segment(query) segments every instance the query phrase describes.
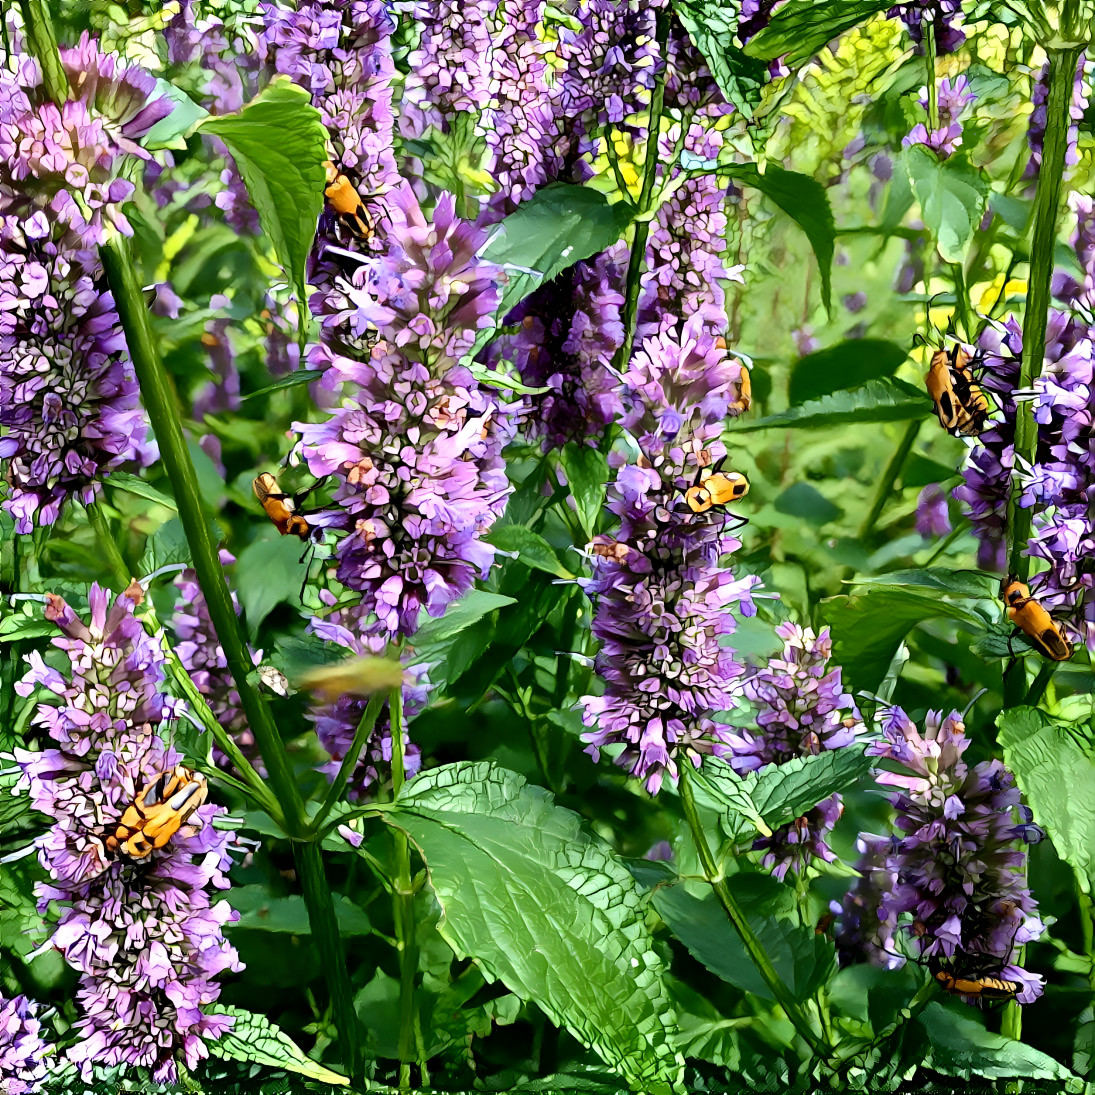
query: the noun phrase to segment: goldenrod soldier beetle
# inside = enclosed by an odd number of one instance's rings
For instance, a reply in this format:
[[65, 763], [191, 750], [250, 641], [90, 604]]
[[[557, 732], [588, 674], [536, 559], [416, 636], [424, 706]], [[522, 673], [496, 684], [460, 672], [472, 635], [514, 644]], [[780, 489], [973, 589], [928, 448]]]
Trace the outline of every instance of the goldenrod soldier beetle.
[[369, 211], [363, 197], [377, 197], [379, 192], [371, 192], [363, 196], [357, 189], [348, 176], [337, 168], [331, 161], [325, 161], [326, 176], [325, 197], [337, 219], [337, 224], [345, 228], [348, 234], [358, 241], [367, 243], [375, 235], [376, 221]]
[[115, 829], [104, 841], [107, 851], [113, 854], [121, 853], [132, 859], [140, 859], [165, 846], [180, 828], [207, 799], [208, 787], [205, 777], [179, 764], [161, 773], [141, 790], [124, 812]]
[[324, 480], [318, 480], [305, 490], [293, 495], [286, 494], [281, 489], [274, 475], [264, 472], [253, 480], [253, 489], [264, 511], [282, 535], [294, 535], [303, 541], [315, 540], [321, 531], [310, 524], [305, 516], [298, 511], [300, 502]]
[[[1007, 607], [1007, 617], [1023, 633], [1038, 652], [1048, 659], [1057, 662], [1068, 661], [1073, 655], [1073, 646], [1060, 626], [1050, 613], [1031, 593], [1029, 587], [1012, 574], [1001, 582], [1000, 596]], [[1009, 637], [1009, 649], [1014, 657]]]
[[724, 507], [743, 498], [748, 493], [749, 484], [744, 475], [736, 472], [719, 472], [717, 463], [715, 468], [701, 467], [697, 482], [685, 491], [685, 499], [690, 509], [697, 514], [704, 513], [714, 507]]
[[942, 989], [950, 994], [986, 1000], [1013, 1000], [1022, 989], [1017, 982], [1006, 980], [996, 976], [980, 975], [960, 969], [950, 969], [937, 965], [933, 972], [933, 976]]
[[956, 344], [951, 350], [941, 349], [933, 353], [925, 379], [925, 385], [934, 405], [941, 426], [949, 433], [956, 436], [960, 434], [974, 436], [983, 432], [989, 411], [989, 405], [986, 397], [974, 379], [970, 364], [970, 357], [961, 345]]
[[[738, 383], [739, 392], [738, 397], [730, 403], [731, 408], [738, 414], [748, 411], [751, 406], [752, 399], [751, 394], [751, 381], [749, 369], [744, 363], [739, 362], [740, 372]], [[723, 336], [718, 336], [715, 341], [715, 345], [720, 349], [726, 351], [728, 348], [726, 340]]]

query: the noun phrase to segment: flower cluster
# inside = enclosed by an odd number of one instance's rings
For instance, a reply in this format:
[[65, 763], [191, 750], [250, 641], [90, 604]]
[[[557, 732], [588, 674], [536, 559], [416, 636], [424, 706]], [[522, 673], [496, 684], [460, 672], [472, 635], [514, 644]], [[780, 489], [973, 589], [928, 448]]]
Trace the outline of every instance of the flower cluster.
[[[747, 678], [742, 689], [757, 711], [755, 732], [743, 731], [728, 738], [732, 751], [728, 761], [737, 771], [749, 771], [852, 744], [861, 725], [852, 697], [843, 691], [841, 668], [829, 666], [832, 645], [827, 628], [818, 635], [793, 623], [780, 624], [775, 631], [785, 643], [783, 651]], [[834, 795], [794, 822], [755, 842], [754, 847], [765, 852], [763, 862], [781, 880], [790, 868], [801, 871], [813, 857], [832, 863], [836, 858], [825, 840], [843, 811], [840, 795]]]
[[646, 340], [624, 377], [625, 423], [643, 452], [639, 463], [621, 466], [608, 492], [607, 508], [621, 520], [617, 533], [594, 540], [591, 557], [593, 577], [584, 584], [595, 605], [593, 632], [604, 644], [595, 662], [605, 693], [583, 698], [587, 749], [596, 758], [602, 748], [614, 751], [616, 762], [656, 792], [667, 774], [676, 779], [679, 759], [698, 765], [703, 755], [729, 756], [729, 729], [715, 721], [715, 714], [735, 706], [736, 683], [746, 671], [723, 641], [735, 628], [732, 606], [751, 616], [754, 577], [735, 578], [731, 571], [719, 568], [719, 559], [741, 545], [726, 529], [726, 513], [717, 507], [695, 514], [684, 499], [702, 460], [725, 454], [718, 435], [738, 393], [740, 366], [705, 336], [698, 322], [690, 321], [679, 336], [670, 331]]
[[51, 1051], [41, 1037], [41, 1025], [37, 1015], [37, 1004], [21, 995], [7, 1000], [0, 996], [0, 1089], [7, 1095], [32, 1095], [46, 1081], [47, 1069], [43, 1058]]
[[1095, 579], [1088, 562], [1095, 550], [1095, 526], [1087, 496], [1093, 470], [1087, 438], [1095, 421], [1095, 399], [1092, 395], [1095, 366], [1092, 303], [1095, 299], [1095, 206], [1088, 195], [1074, 195], [1072, 202], [1078, 220], [1074, 243], [1084, 274], [1082, 281], [1059, 272], [1053, 286], [1066, 308], [1051, 310], [1046, 336], [1045, 365], [1030, 394], [1015, 393], [1020, 374], [1023, 332], [1014, 316], [997, 327], [988, 327], [978, 342], [984, 364], [983, 385], [994, 394], [1004, 415], [978, 437], [970, 452], [963, 483], [953, 492], [965, 505], [981, 544], [978, 558], [982, 565], [1003, 567], [1004, 527], [1014, 465], [1014, 427], [1018, 398], [1031, 398], [1039, 436], [1033, 465], [1022, 468], [1020, 505], [1035, 510], [1028, 554], [1049, 564], [1047, 572], [1039, 578], [1038, 598], [1049, 606], [1071, 609], [1072, 621], [1089, 645], [1095, 644], [1095, 604], [1089, 594]]
[[[1047, 103], [1049, 91], [1049, 63], [1046, 62], [1036, 77], [1031, 93], [1032, 111], [1029, 122], [1027, 138], [1031, 154], [1023, 178], [1036, 179], [1040, 170], [1047, 117]], [[1078, 146], [1078, 125], [1085, 113], [1090, 96], [1090, 85], [1088, 79], [1090, 64], [1082, 54], [1078, 59], [1069, 111], [1071, 122], [1068, 130], [1065, 163], [1069, 168], [1079, 163], [1080, 157]]]
[[74, 497], [89, 503], [95, 498], [103, 475], [129, 462], [149, 463], [155, 451], [146, 441], [146, 424], [138, 400], [138, 386], [126, 353], [124, 338], [95, 253], [77, 246], [69, 232], [55, 241], [47, 214], [39, 210], [25, 219], [14, 215], [0, 216], [0, 424], [8, 431], [0, 441], [0, 458], [9, 460], [10, 493], [3, 503], [21, 534], [55, 522], [64, 503]]
[[897, 946], [900, 934], [907, 934], [917, 957], [961, 969], [973, 968], [1020, 984], [1019, 1003], [1029, 1003], [1042, 993], [1042, 978], [1010, 963], [1013, 951], [1038, 937], [1044, 929], [1025, 883], [1023, 845], [1041, 837], [1021, 807], [1012, 774], [996, 759], [969, 767], [961, 758], [969, 744], [959, 715], [927, 714], [923, 736], [900, 708], [887, 710], [881, 724], [883, 739], [870, 747], [871, 754], [892, 761], [901, 770], [878, 772], [878, 782], [897, 789], [890, 799], [897, 817], [893, 836], [860, 835], [867, 857], [860, 866], [862, 881], [845, 899], [843, 908], [854, 924], [841, 926], [845, 962], [868, 957], [897, 966], [907, 957]]
[[[921, 145], [938, 153], [944, 159], [950, 156], [959, 145], [963, 128], [960, 117], [977, 97], [970, 89], [967, 77], [963, 74], [952, 80], [945, 78], [940, 82], [937, 92], [939, 126], [930, 130], [922, 123], [918, 123], [902, 141], [902, 146]], [[918, 100], [920, 107], [927, 112], [930, 106], [928, 89], [923, 87]]]
[[[217, 721], [232, 737], [248, 760], [260, 764], [256, 743], [240, 704], [240, 699], [210, 617], [207, 603], [194, 570], [189, 568], [180, 573], [175, 582], [179, 594], [170, 627], [176, 640], [172, 647], [197, 688], [206, 699]], [[225, 569], [235, 564], [235, 558], [223, 548], [220, 552], [220, 562]], [[219, 767], [230, 767], [228, 759], [214, 745], [213, 756]], [[262, 651], [251, 651], [252, 663], [257, 666], [262, 658]], [[232, 601], [237, 613], [241, 610], [233, 591]]]
[[109, 850], [106, 842], [137, 795], [183, 759], [156, 734], [156, 727], [174, 704], [157, 690], [163, 678], [163, 652], [134, 615], [135, 602], [123, 594], [109, 606], [107, 591], [91, 586], [89, 621], [81, 620], [60, 597], [48, 595], [45, 615], [63, 634], [52, 642], [71, 662], [68, 677], [46, 664], [39, 653], [29, 654], [30, 673], [15, 687], [25, 697], [39, 687], [56, 701], [39, 705], [33, 721], [56, 744], [39, 752], [15, 751], [33, 807], [53, 822], [37, 842], [39, 860], [50, 878], [36, 887], [41, 912], [57, 901], [61, 912], [51, 942], [80, 976], [77, 999], [81, 1039], [68, 1053], [88, 1077], [92, 1064], [146, 1066], [158, 1082], [175, 1082], [180, 1058], [191, 1068], [208, 1053], [204, 1043], [223, 1034], [233, 1020], [201, 1011], [219, 995], [216, 975], [241, 968], [234, 950], [223, 938], [222, 926], [237, 916], [224, 901], [213, 903], [209, 891], [227, 888], [227, 836], [212, 828], [221, 808], [200, 806], [165, 846], [137, 860]]

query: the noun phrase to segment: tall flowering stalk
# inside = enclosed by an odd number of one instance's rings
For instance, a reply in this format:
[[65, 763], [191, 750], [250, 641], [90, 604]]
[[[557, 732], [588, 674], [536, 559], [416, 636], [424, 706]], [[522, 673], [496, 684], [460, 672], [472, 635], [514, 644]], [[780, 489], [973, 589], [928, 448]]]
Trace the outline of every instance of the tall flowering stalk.
[[640, 463], [622, 465], [609, 489], [607, 507], [621, 522], [618, 531], [593, 542], [592, 575], [585, 586], [595, 605], [593, 632], [603, 644], [595, 662], [605, 693], [583, 698], [587, 749], [596, 758], [602, 749], [622, 746], [614, 760], [656, 793], [666, 775], [676, 780], [679, 760], [698, 766], [703, 755], [728, 756], [731, 751], [730, 729], [715, 721], [715, 714], [736, 705], [735, 691], [745, 670], [722, 640], [736, 628], [732, 608], [753, 615], [751, 592], [758, 578], [735, 578], [718, 560], [741, 545], [726, 529], [726, 514], [716, 507], [698, 515], [689, 508], [683, 496], [695, 478], [701, 451], [716, 459], [726, 452], [718, 439], [724, 419], [732, 414], [742, 368], [726, 351], [706, 340], [693, 322], [679, 338], [667, 332], [647, 340], [624, 377], [625, 424], [644, 455]]
[[128, 463], [145, 464], [154, 458], [119, 323], [94, 248], [112, 231], [132, 233], [120, 207], [134, 188], [121, 174], [127, 157], [149, 158], [136, 141], [172, 109], [167, 98], [154, 98], [154, 80], [139, 68], [123, 68], [115, 55], [101, 53], [85, 34], [78, 46], [60, 53], [71, 97], [57, 105], [46, 97], [39, 62], [23, 53], [14, 54], [14, 71], [0, 67], [0, 424], [7, 432], [0, 442], [0, 459], [8, 460], [10, 491], [4, 502], [20, 533], [55, 522], [67, 500], [94, 501], [104, 475]]
[[222, 926], [238, 917], [225, 901], [213, 901], [212, 891], [228, 888], [228, 836], [212, 828], [223, 809], [203, 804], [164, 846], [138, 861], [110, 852], [105, 842], [140, 791], [183, 759], [158, 736], [157, 727], [174, 703], [158, 691], [164, 675], [164, 653], [134, 615], [135, 602], [123, 594], [109, 604], [106, 591], [93, 584], [89, 595], [90, 613], [86, 623], [58, 596], [49, 595], [45, 615], [63, 634], [52, 643], [70, 661], [67, 675], [49, 667], [37, 652], [27, 656], [31, 669], [16, 689], [25, 697], [39, 687], [55, 701], [39, 705], [33, 721], [56, 745], [38, 752], [15, 751], [23, 777], [18, 787], [29, 791], [33, 808], [53, 821], [37, 842], [39, 860], [50, 878], [36, 887], [42, 913], [55, 901], [60, 911], [51, 942], [80, 975], [78, 992], [80, 1040], [67, 1055], [89, 1078], [93, 1064], [147, 1067], [158, 1082], [175, 1082], [180, 1060], [190, 1069], [208, 1053], [206, 1045], [229, 1029], [233, 1020], [201, 1011], [219, 997], [218, 974], [241, 969], [236, 952], [223, 937]]
[[[742, 689], [757, 711], [756, 731], [743, 731], [729, 739], [733, 752], [728, 761], [737, 771], [749, 771], [850, 745], [862, 727], [852, 697], [843, 691], [841, 667], [830, 667], [831, 643], [828, 628], [815, 636], [812, 630], [787, 622], [775, 630], [784, 643], [783, 651], [747, 678]], [[825, 841], [843, 811], [842, 798], [836, 794], [790, 824], [756, 840], [753, 848], [764, 851], [763, 863], [781, 880], [790, 869], [800, 873], [814, 858], [833, 863], [836, 857]]]
[[[366, 359], [354, 360], [317, 345], [308, 358], [325, 369], [322, 386], [335, 397], [336, 407], [325, 423], [297, 423], [304, 455], [314, 475], [334, 477], [333, 503], [323, 520], [337, 536], [335, 577], [358, 601], [343, 599], [324, 636], [349, 646], [356, 653], [373, 652], [418, 630], [423, 611], [435, 617], [489, 571], [495, 550], [481, 538], [503, 511], [510, 489], [500, 451], [516, 429], [511, 411], [456, 362], [471, 346], [480, 320], [497, 306], [496, 268], [475, 258], [486, 234], [455, 217], [453, 197], [443, 194], [428, 221], [408, 186], [391, 194], [389, 251], [364, 267], [360, 286], [347, 289], [348, 322], [374, 324], [383, 339]], [[337, 758], [352, 738], [361, 712], [352, 703], [315, 711], [316, 724], [325, 745]], [[370, 753], [390, 756], [387, 719], [379, 720]]]
[[1025, 843], [1041, 838], [1022, 807], [1012, 774], [996, 759], [969, 767], [961, 757], [970, 744], [959, 716], [928, 712], [922, 735], [900, 707], [885, 712], [881, 726], [883, 740], [872, 745], [868, 752], [897, 764], [898, 770], [878, 772], [878, 782], [896, 789], [890, 800], [895, 812], [895, 832], [889, 836], [860, 835], [860, 845], [867, 855], [860, 867], [862, 880], [844, 899], [840, 937], [845, 962], [869, 959], [879, 964], [900, 965], [907, 956], [897, 940], [904, 935], [915, 957], [936, 960], [958, 969], [974, 967], [1020, 985], [1019, 1003], [1031, 1003], [1043, 990], [1042, 978], [1012, 963], [1013, 953], [1044, 931], [1025, 881]]

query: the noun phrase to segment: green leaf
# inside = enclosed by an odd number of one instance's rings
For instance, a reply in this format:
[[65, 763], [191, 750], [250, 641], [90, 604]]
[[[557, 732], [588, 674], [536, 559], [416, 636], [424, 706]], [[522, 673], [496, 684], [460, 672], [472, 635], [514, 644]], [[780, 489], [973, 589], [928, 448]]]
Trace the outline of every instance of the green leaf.
[[173, 517], [158, 528], [146, 542], [145, 550], [139, 564], [139, 570], [142, 575], [150, 574], [164, 566], [181, 563], [189, 566], [191, 562], [189, 543], [181, 521], [178, 517]]
[[283, 1031], [264, 1017], [232, 1006], [211, 1004], [208, 1015], [230, 1015], [236, 1020], [232, 1028], [216, 1041], [206, 1043], [210, 1053], [218, 1058], [250, 1062], [295, 1072], [330, 1085], [347, 1085], [349, 1080], [307, 1057]]
[[1046, 830], [1059, 856], [1072, 867], [1084, 892], [1095, 895], [1095, 757], [1065, 725], [1056, 722], [1034, 707], [1016, 707], [1002, 712], [997, 721], [999, 743], [1004, 751], [1005, 763], [1014, 773], [1037, 823]]
[[241, 552], [234, 573], [238, 597], [250, 633], [254, 635], [262, 622], [276, 606], [282, 603], [298, 603], [306, 566], [301, 562], [302, 544], [298, 538], [277, 536], [253, 542]]
[[947, 596], [953, 596], [965, 599], [974, 598], [997, 599], [1000, 586], [999, 576], [975, 571], [965, 570], [956, 571], [945, 567], [918, 568], [889, 572], [880, 576], [856, 582], [859, 587], [867, 586], [871, 589], [921, 589]]
[[987, 1080], [1021, 1077], [1045, 1080], [1075, 1079], [1070, 1070], [1046, 1054], [1026, 1044], [1003, 1035], [988, 1032], [980, 1021], [959, 1005], [946, 1006], [938, 1001], [931, 1001], [917, 1018], [917, 1022], [927, 1031], [931, 1060], [924, 1065], [943, 1074], [976, 1081], [979, 1085]]
[[607, 459], [599, 450], [577, 442], [570, 442], [561, 450], [560, 457], [583, 530], [590, 539], [594, 536], [598, 522], [603, 512], [608, 473]]
[[838, 391], [790, 408], [785, 411], [750, 422], [740, 419], [735, 420], [735, 433], [777, 428], [817, 428], [835, 425], [903, 421], [919, 418], [930, 409], [930, 402], [925, 392], [899, 379], [884, 378], [870, 381], [858, 388]]
[[800, 518], [810, 524], [820, 526], [838, 519], [845, 513], [842, 509], [830, 501], [810, 483], [798, 482], [790, 486], [774, 500], [774, 507], [778, 512]]
[[191, 99], [183, 90], [163, 79], [157, 79], [155, 90], [148, 96], [149, 101], [161, 98], [170, 99], [173, 105], [171, 113], [156, 123], [138, 142], [144, 148], [150, 150], [186, 148], [185, 135], [202, 120], [209, 117], [209, 112]]
[[[658, 887], [652, 897], [655, 908], [674, 934], [697, 960], [726, 982], [744, 991], [767, 1000], [773, 999], [771, 992], [750, 958], [736, 931], [712, 894], [701, 899], [689, 894], [682, 884]], [[796, 998], [805, 999], [827, 980], [834, 966], [834, 950], [830, 942], [811, 928], [793, 924], [772, 914], [763, 915], [754, 901], [743, 905], [748, 911], [749, 921], [778, 974]], [[731, 876], [726, 882], [734, 891], [745, 876]]]
[[490, 340], [506, 315], [531, 292], [577, 262], [600, 253], [619, 240], [630, 225], [635, 210], [624, 202], [610, 204], [604, 194], [592, 188], [564, 183], [551, 183], [540, 190], [503, 221], [482, 252], [482, 259], [501, 265], [508, 275], [492, 323], [480, 331], [472, 348], [461, 361], [467, 366]]
[[541, 536], [523, 525], [510, 525], [495, 526], [485, 539], [501, 551], [516, 552], [521, 562], [533, 569], [537, 569], [561, 578], [570, 578], [575, 576], [561, 564], [554, 548]]
[[747, 119], [751, 118], [755, 107], [759, 103], [768, 72], [767, 63], [746, 54], [735, 42], [738, 25], [738, 6], [734, 5], [699, 2], [699, 0], [673, 0], [673, 8], [692, 41], [703, 55], [711, 72], [727, 100], [735, 106], [739, 114]]
[[872, 759], [866, 755], [866, 744], [855, 743], [839, 749], [828, 750], [816, 755], [794, 758], [783, 764], [767, 766], [763, 771], [739, 775], [727, 763], [710, 760], [703, 765], [700, 775], [710, 793], [729, 811], [740, 815], [763, 835], [791, 822], [833, 795], [857, 785], [871, 771]]
[[[310, 934], [311, 930], [304, 899], [301, 895], [271, 896], [265, 886], [257, 884], [233, 888], [229, 902], [240, 914], [239, 920], [227, 926], [231, 931], [244, 930], [256, 930], [305, 936]], [[334, 895], [334, 906], [340, 932], [343, 936], [368, 935], [372, 930], [370, 920], [360, 908], [343, 895]]]
[[227, 145], [239, 169], [263, 227], [302, 306], [297, 311], [303, 317], [306, 312], [306, 265], [324, 198], [327, 132], [306, 88], [292, 84], [286, 77], [278, 77], [259, 95], [235, 114], [211, 117], [202, 122], [198, 131], [219, 137]]
[[984, 214], [991, 187], [981, 172], [970, 163], [965, 153], [958, 153], [943, 161], [931, 150], [921, 146], [910, 146], [904, 150], [904, 160], [914, 193], [921, 207], [923, 221], [933, 237], [944, 260], [952, 263], [962, 261], [967, 247]]
[[789, 381], [788, 398], [792, 406], [846, 389], [856, 388], [872, 380], [889, 377], [907, 360], [908, 355], [902, 347], [888, 340], [863, 338], [847, 340], [805, 356], [795, 364]]
[[816, 0], [790, 0], [773, 15], [768, 25], [750, 40], [745, 49], [746, 54], [768, 61], [782, 57], [789, 66], [798, 66], [810, 60], [833, 39], [878, 12], [893, 5], [887, 0], [825, 0], [824, 4]]
[[730, 165], [725, 171], [729, 176], [748, 186], [758, 189], [794, 221], [805, 233], [817, 258], [821, 280], [822, 299], [827, 311], [831, 311], [831, 270], [835, 245], [836, 229], [827, 191], [822, 184], [810, 176], [786, 170], [773, 164], [768, 165], [762, 175], [755, 164]]
[[21, 602], [19, 608], [12, 612], [3, 611], [0, 615], [0, 643], [57, 636], [58, 630], [56, 623], [45, 620], [42, 615], [43, 605], [37, 602]]
[[137, 476], [126, 472], [113, 472], [104, 480], [108, 487], [126, 492], [163, 506], [172, 510], [177, 510], [176, 502], [172, 497], [151, 486]]
[[263, 388], [242, 397], [241, 402], [245, 402], [281, 390], [292, 388], [310, 383], [323, 376], [325, 370], [319, 369], [298, 369], [288, 375]]
[[493, 611], [515, 602], [514, 598], [486, 591], [472, 589], [457, 601], [448, 606], [443, 616], [428, 619], [416, 633], [414, 644], [416, 648], [437, 647], [454, 639], [468, 627]]
[[878, 589], [848, 597], [833, 597], [822, 602], [820, 608], [822, 616], [831, 629], [834, 662], [842, 667], [851, 692], [875, 692], [885, 677], [894, 655], [910, 630], [922, 621], [943, 616], [954, 618], [979, 634], [985, 625], [978, 616], [937, 596], [900, 589]]
[[472, 956], [488, 976], [499, 979], [522, 999], [535, 1001], [558, 1026], [564, 1026], [637, 1089], [667, 1093], [680, 1080], [683, 1062], [672, 1046], [673, 1014], [663, 980], [665, 970], [645, 923], [645, 903], [627, 869], [599, 839], [584, 831], [576, 814], [556, 806], [547, 791], [527, 785], [522, 777], [488, 763], [463, 762], [427, 771], [408, 784], [382, 820], [406, 831], [420, 850], [443, 914], [439, 929], [458, 955]]

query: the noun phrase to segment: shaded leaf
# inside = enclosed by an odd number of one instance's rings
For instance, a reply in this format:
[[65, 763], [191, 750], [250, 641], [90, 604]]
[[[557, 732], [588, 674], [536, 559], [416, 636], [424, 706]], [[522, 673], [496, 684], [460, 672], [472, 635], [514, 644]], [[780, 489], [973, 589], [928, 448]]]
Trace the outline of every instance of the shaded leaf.
[[[206, 118], [198, 130], [219, 137], [228, 147], [240, 171], [263, 228], [302, 304], [307, 300], [306, 265], [324, 199], [327, 132], [306, 88], [297, 86], [284, 77], [277, 77], [264, 91], [235, 114]], [[300, 306], [297, 313], [303, 317], [307, 310]]]
[[263, 388], [242, 397], [241, 402], [245, 402], [280, 390], [284, 390], [313, 382], [323, 376], [325, 370], [319, 369], [298, 369], [288, 375]]
[[[655, 908], [674, 934], [697, 960], [729, 984], [767, 1000], [773, 999], [770, 990], [751, 960], [740, 939], [714, 895], [696, 898], [679, 884], [656, 889], [652, 897]], [[828, 940], [807, 928], [773, 916], [763, 917], [754, 914], [755, 905], [738, 902], [747, 909], [750, 923], [780, 977], [798, 999], [805, 999], [827, 980], [835, 963], [834, 948]], [[726, 882], [734, 891], [739, 876], [731, 876]]]
[[788, 398], [793, 406], [840, 390], [858, 387], [871, 380], [892, 376], [908, 357], [906, 351], [895, 343], [886, 340], [865, 338], [847, 340], [805, 356], [795, 364], [789, 381]]
[[736, 44], [739, 12], [737, 4], [699, 2], [695, 0], [673, 0], [673, 8], [692, 41], [703, 55], [711, 72], [728, 102], [732, 103], [745, 119], [751, 118], [768, 76], [768, 67], [765, 62], [749, 55]]
[[[264, 885], [254, 884], [233, 888], [229, 901], [240, 915], [239, 920], [228, 925], [229, 931], [252, 930], [307, 936], [312, 933], [306, 906], [302, 895], [271, 896]], [[372, 931], [369, 919], [360, 908], [343, 895], [334, 895], [334, 906], [340, 933], [345, 936], [366, 935]]]
[[982, 598], [997, 599], [1000, 587], [1000, 579], [998, 575], [969, 570], [955, 570], [944, 567], [914, 568], [891, 572], [856, 583], [857, 589], [866, 586], [872, 589], [899, 589], [904, 588], [928, 590], [961, 598]]
[[892, 6], [891, 0], [825, 0], [824, 4], [813, 0], [789, 0], [786, 4], [772, 16], [768, 26], [764, 28], [747, 43], [745, 50], [747, 54], [767, 61], [782, 57], [789, 66], [796, 66], [810, 60], [833, 39], [869, 17]]
[[645, 924], [645, 903], [625, 865], [598, 839], [584, 831], [576, 814], [554, 805], [550, 794], [491, 764], [463, 762], [432, 770], [409, 782], [383, 820], [406, 831], [421, 851], [443, 914], [439, 929], [458, 954], [474, 957], [484, 971], [524, 999], [536, 1002], [556, 1024], [564, 1026], [639, 1090], [666, 1092], [680, 1079], [683, 1061], [672, 1048], [673, 1015], [663, 981], [664, 969]]
[[962, 262], [967, 246], [984, 214], [990, 186], [980, 171], [970, 163], [965, 153], [959, 153], [941, 161], [932, 150], [916, 145], [904, 149], [904, 159], [915, 196], [921, 207], [923, 221], [936, 241], [941, 256], [948, 262]]
[[596, 531], [596, 526], [603, 511], [608, 477], [608, 466], [606, 456], [595, 448], [575, 442], [570, 442], [561, 450], [560, 457], [575, 502], [582, 527], [588, 538], [592, 539]]
[[762, 175], [754, 163], [729, 166], [726, 171], [729, 176], [748, 186], [758, 189], [794, 221], [805, 233], [817, 258], [821, 280], [822, 299], [827, 311], [831, 309], [831, 270], [835, 244], [836, 229], [827, 191], [822, 184], [810, 176], [786, 170], [773, 164], [768, 165]]
[[954, 618], [978, 634], [985, 626], [978, 616], [937, 596], [900, 589], [878, 589], [848, 597], [833, 597], [820, 604], [821, 615], [830, 628], [833, 642], [833, 661], [842, 667], [849, 690], [854, 693], [863, 690], [874, 693], [885, 677], [894, 655], [910, 630], [922, 621], [943, 616]]
[[1073, 1074], [1064, 1066], [1048, 1055], [1022, 1042], [987, 1031], [980, 1021], [959, 1005], [948, 1006], [933, 1000], [917, 1017], [917, 1022], [927, 1031], [930, 1054], [930, 1067], [943, 1074], [981, 1081], [1012, 1077], [1052, 1080], [1074, 1079]]
[[184, 91], [173, 84], [161, 78], [156, 80], [156, 87], [148, 97], [150, 102], [160, 98], [168, 98], [173, 104], [171, 113], [156, 123], [138, 142], [144, 149], [155, 150], [170, 148], [185, 149], [184, 135], [203, 119], [209, 117], [209, 112], [191, 99]]
[[244, 548], [239, 557], [234, 573], [239, 603], [246, 618], [248, 630], [254, 635], [261, 623], [277, 605], [284, 603], [297, 604], [307, 564], [301, 562], [302, 546], [300, 539], [280, 536], [256, 541]]
[[843, 515], [844, 511], [825, 497], [817, 488], [806, 482], [800, 482], [791, 485], [774, 500], [774, 507], [778, 512], [797, 517], [813, 525], [820, 526], [838, 519]]
[[233, 1027], [217, 1041], [205, 1043], [212, 1055], [222, 1058], [256, 1063], [297, 1073], [328, 1084], [347, 1085], [349, 1080], [312, 1060], [279, 1028], [264, 1017], [232, 1006], [219, 1004], [210, 1006], [208, 1015], [231, 1015], [235, 1020]]
[[750, 422], [740, 419], [735, 420], [734, 433], [776, 428], [814, 428], [844, 424], [860, 424], [917, 419], [930, 411], [930, 402], [924, 392], [900, 379], [882, 378], [853, 389], [843, 390], [789, 408], [785, 411]]
[[126, 492], [164, 506], [172, 510], [177, 509], [174, 498], [153, 487], [137, 476], [129, 473], [119, 471], [111, 473], [104, 481], [108, 487]]
[[1095, 893], [1095, 757], [1076, 735], [1035, 708], [1018, 706], [1002, 712], [997, 721], [999, 743], [1004, 751], [1005, 762], [1014, 774], [1037, 823], [1045, 829], [1060, 857], [1072, 867], [1083, 890], [1089, 894]]
[[475, 342], [460, 363], [468, 365], [493, 337], [496, 329], [512, 309], [534, 290], [577, 262], [600, 253], [620, 239], [630, 224], [635, 210], [625, 203], [610, 204], [604, 194], [590, 187], [556, 182], [541, 188], [503, 221], [483, 250], [481, 257], [502, 267], [507, 276], [492, 324], [480, 330]]
[[543, 537], [522, 525], [502, 525], [494, 527], [485, 539], [499, 549], [510, 552], [516, 552], [521, 562], [528, 566], [562, 578], [570, 578], [574, 575], [562, 565], [554, 549]]

